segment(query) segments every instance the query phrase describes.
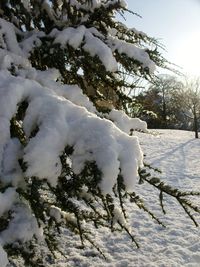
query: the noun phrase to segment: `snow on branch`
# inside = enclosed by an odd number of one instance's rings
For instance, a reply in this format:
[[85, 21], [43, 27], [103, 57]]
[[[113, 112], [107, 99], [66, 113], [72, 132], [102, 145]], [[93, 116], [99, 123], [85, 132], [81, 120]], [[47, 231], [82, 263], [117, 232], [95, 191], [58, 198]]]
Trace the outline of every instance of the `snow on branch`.
[[124, 54], [133, 59], [141, 63], [143, 67], [144, 68], [148, 68], [150, 73], [152, 73], [155, 71], [156, 67], [155, 63], [151, 60], [147, 52], [143, 49], [138, 47], [131, 43], [126, 42], [115, 37], [115, 38], [110, 37], [110, 43], [111, 43], [113, 47], [112, 49], [113, 51], [117, 51], [120, 54]]
[[[110, 88], [113, 92], [124, 85], [116, 77], [119, 65], [124, 65], [118, 55], [125, 56], [125, 61], [131, 62], [131, 71], [140, 64], [139, 73], [150, 73], [155, 70], [155, 65], [146, 51], [135, 46], [125, 38], [126, 42], [116, 38], [116, 33], [107, 29], [113, 27], [117, 30], [113, 16], [115, 10], [126, 10], [126, 4], [124, 0], [116, 1], [99, 0], [85, 1], [30, 1], [20, 0], [17, 6], [12, 0], [1, 15], [0, 22], [0, 225], [0, 266], [5, 267], [8, 262], [6, 252], [10, 253], [7, 247], [17, 242], [25, 250], [25, 243], [35, 238], [35, 242], [42, 240], [52, 253], [56, 250], [52, 247], [51, 225], [53, 219], [54, 226], [64, 221], [69, 229], [80, 234], [82, 243], [84, 238], [100, 251], [83, 227], [84, 220], [112, 228], [111, 223], [116, 222], [131, 236], [133, 241], [137, 244], [134, 238], [130, 233], [123, 219], [125, 212], [122, 199], [128, 192], [132, 192], [139, 177], [139, 171], [143, 165], [143, 156], [137, 136], [130, 136], [130, 130], [139, 129], [146, 131], [146, 124], [138, 119], [131, 119], [122, 112], [114, 110], [107, 115], [98, 113], [91, 101], [95, 103], [95, 96], [91, 96], [87, 90], [87, 85], [99, 92], [98, 96], [104, 97], [100, 89]], [[91, 196], [90, 202], [86, 196]], [[119, 203], [115, 206], [116, 198]], [[121, 207], [122, 211], [117, 206]]]
[[117, 127], [128, 134], [131, 134], [131, 131], [136, 130], [142, 131], [143, 132], [147, 132], [147, 124], [146, 122], [141, 120], [138, 118], [131, 118], [125, 114], [125, 112], [118, 110], [113, 109], [108, 115], [108, 118], [112, 120], [116, 125]]
[[[117, 38], [113, 36], [108, 36], [107, 40], [103, 40], [102, 35], [96, 29], [92, 28], [87, 29], [85, 26], [82, 25], [76, 28], [69, 27], [61, 31], [55, 29], [48, 35], [54, 38], [54, 43], [58, 43], [64, 48], [68, 44], [74, 48], [74, 49], [78, 49], [81, 45], [83, 43], [82, 49], [90, 54], [92, 57], [97, 56], [100, 60], [104, 66], [106, 70], [112, 72], [116, 72], [118, 68], [118, 64], [113, 54], [116, 50], [119, 54], [124, 54], [128, 57], [137, 61], [140, 62], [143, 68], [148, 68], [150, 73], [154, 72], [156, 67], [155, 63], [151, 60], [147, 52], [143, 49], [138, 47], [131, 43], [126, 42]], [[113, 31], [109, 31], [110, 35]]]
[[[98, 117], [85, 109], [74, 104], [68, 100], [58, 96], [51, 90], [42, 86], [36, 82], [18, 77], [13, 77], [9, 73], [1, 71], [0, 74], [0, 92], [1, 96], [0, 103], [0, 113], [2, 126], [1, 128], [2, 134], [0, 150], [1, 151], [0, 158], [2, 162], [4, 156], [5, 148], [8, 144], [10, 139], [10, 121], [17, 111], [18, 105], [24, 101], [28, 101], [28, 107], [25, 114], [23, 124], [23, 128], [28, 139], [27, 145], [24, 149], [24, 153], [23, 160], [29, 164], [25, 174], [30, 177], [35, 176], [41, 179], [47, 179], [54, 187], [61, 172], [62, 167], [59, 157], [66, 146], [70, 146], [74, 148], [72, 156], [72, 165], [74, 172], [78, 174], [83, 170], [85, 162], [91, 161], [95, 161], [102, 174], [101, 188], [104, 193], [111, 193], [113, 187], [118, 176], [120, 168], [124, 178], [125, 184], [128, 190], [133, 190], [135, 181], [138, 175], [137, 170], [142, 165], [142, 155], [137, 138], [129, 136], [122, 132], [109, 121]], [[29, 140], [32, 132], [36, 127], [40, 128], [36, 135]], [[3, 166], [0, 173], [4, 172]], [[4, 86], [6, 81], [6, 87]]]

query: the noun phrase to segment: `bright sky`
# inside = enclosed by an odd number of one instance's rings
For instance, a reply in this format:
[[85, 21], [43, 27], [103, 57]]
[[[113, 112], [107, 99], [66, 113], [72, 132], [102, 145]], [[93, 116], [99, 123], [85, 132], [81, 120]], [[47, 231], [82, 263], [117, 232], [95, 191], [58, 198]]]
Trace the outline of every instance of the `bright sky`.
[[183, 68], [183, 72], [189, 75], [200, 75], [200, 0], [125, 0], [128, 4], [128, 8], [142, 16], [142, 19], [135, 16], [126, 14], [127, 21], [125, 23], [130, 27], [134, 27], [138, 30], [144, 31], [149, 35], [158, 39], [165, 45], [167, 52], [163, 54], [168, 60], [182, 67]]

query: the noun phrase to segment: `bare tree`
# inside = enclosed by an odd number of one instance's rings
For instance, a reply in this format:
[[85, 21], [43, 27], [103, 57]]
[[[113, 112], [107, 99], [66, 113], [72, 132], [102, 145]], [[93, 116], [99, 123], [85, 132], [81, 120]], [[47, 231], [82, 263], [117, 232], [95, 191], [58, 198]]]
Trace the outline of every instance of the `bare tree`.
[[176, 96], [180, 94], [181, 89], [183, 86], [182, 82], [180, 82], [176, 76], [166, 75], [168, 74], [161, 74], [163, 75], [159, 75], [157, 79], [154, 83], [155, 84], [150, 85], [147, 91], [144, 95], [145, 99], [145, 103], [147, 106], [147, 108], [157, 114], [159, 121], [160, 122], [158, 127], [171, 127], [173, 123], [174, 125], [176, 120], [176, 115], [178, 112], [179, 107], [176, 104]]
[[192, 80], [186, 80], [184, 91], [183, 93], [182, 91], [182, 100], [184, 103], [184, 110], [185, 108], [184, 114], [185, 116], [190, 118], [193, 122], [193, 129], [195, 133], [195, 138], [199, 138], [198, 132], [199, 128], [200, 112], [200, 78], [196, 78]]

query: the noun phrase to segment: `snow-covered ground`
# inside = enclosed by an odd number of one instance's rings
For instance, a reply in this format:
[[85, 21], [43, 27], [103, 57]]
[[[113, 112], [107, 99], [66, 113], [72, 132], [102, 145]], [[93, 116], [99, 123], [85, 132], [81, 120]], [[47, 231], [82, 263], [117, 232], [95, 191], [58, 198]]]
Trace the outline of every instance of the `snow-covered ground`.
[[[148, 215], [139, 210], [134, 204], [128, 204], [129, 221], [136, 238], [140, 245], [140, 249], [136, 249], [126, 234], [112, 233], [104, 229], [100, 229], [94, 233], [95, 241], [102, 249], [107, 257], [107, 261], [100, 257], [96, 251], [88, 247], [85, 249], [80, 249], [80, 243], [79, 238], [66, 232], [61, 241], [61, 244], [65, 245], [65, 252], [67, 260], [60, 260], [56, 267], [127, 267], [200, 267], [200, 229], [195, 227], [192, 222], [178, 205], [176, 201], [167, 197], [165, 199], [167, 215], [163, 216], [160, 210], [158, 199], [158, 193], [149, 186], [145, 185], [137, 185], [136, 192], [143, 197], [147, 201], [148, 205], [163, 221], [168, 228], [163, 228], [150, 219]], [[194, 133], [176, 130], [161, 130], [155, 131], [153, 135], [138, 133], [143, 150], [146, 155], [145, 161], [162, 170], [162, 178], [168, 183], [177, 187], [189, 190], [200, 190], [200, 139], [194, 139]], [[197, 216], [197, 222], [200, 222], [200, 216]], [[200, 200], [196, 200], [200, 203]]]

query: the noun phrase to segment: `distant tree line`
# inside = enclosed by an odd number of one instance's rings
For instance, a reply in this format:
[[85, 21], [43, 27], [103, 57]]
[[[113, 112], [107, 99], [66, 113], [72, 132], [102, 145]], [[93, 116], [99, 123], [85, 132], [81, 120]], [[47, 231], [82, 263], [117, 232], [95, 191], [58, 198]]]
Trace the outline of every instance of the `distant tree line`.
[[181, 80], [174, 76], [162, 74], [157, 79], [154, 83], [148, 86], [146, 90], [144, 90], [137, 95], [133, 97], [133, 101], [129, 104], [128, 109], [130, 115], [134, 117], [138, 116], [147, 122], [149, 128], [166, 128], [177, 129], [190, 130], [195, 132], [195, 137], [198, 138], [198, 132], [200, 128], [200, 79], [196, 78], [197, 79], [190, 80], [186, 78]]

